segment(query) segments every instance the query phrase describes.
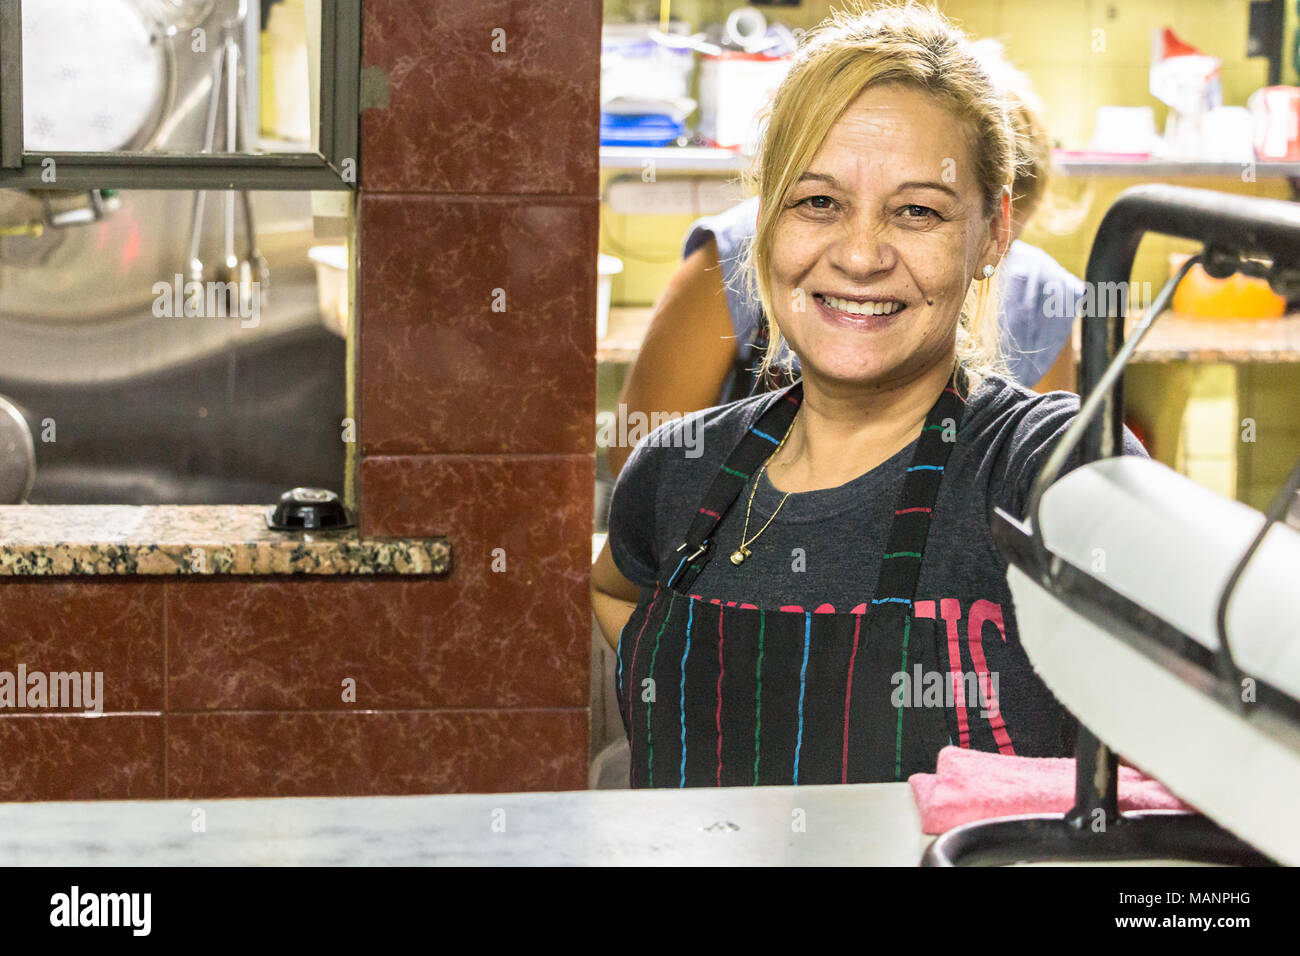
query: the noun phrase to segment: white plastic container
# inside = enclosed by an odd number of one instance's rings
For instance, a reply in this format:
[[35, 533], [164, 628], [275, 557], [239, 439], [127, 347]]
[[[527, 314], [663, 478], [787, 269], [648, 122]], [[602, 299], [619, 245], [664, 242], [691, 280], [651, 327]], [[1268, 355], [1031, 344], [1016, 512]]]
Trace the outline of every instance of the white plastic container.
[[1117, 153], [1148, 153], [1152, 151], [1158, 137], [1154, 112], [1150, 106], [1129, 107], [1110, 105], [1104, 105], [1097, 108], [1093, 137], [1088, 146], [1089, 150]]
[[348, 280], [348, 251], [346, 245], [324, 245], [312, 247], [307, 254], [316, 267], [318, 287], [318, 298], [323, 323], [328, 329], [341, 337], [346, 337], [349, 313]]
[[722, 148], [738, 148], [746, 154], [752, 153], [757, 141], [760, 114], [769, 104], [772, 96], [792, 64], [792, 57], [770, 57], [766, 55], [727, 51], [719, 55], [703, 55], [701, 59], [699, 85], [701, 119], [699, 129], [701, 137]]
[[597, 336], [598, 341], [606, 336], [608, 329], [608, 321], [612, 292], [612, 278], [623, 271], [624, 265], [622, 261], [616, 257], [600, 253], [598, 257]]
[[[642, 24], [606, 24], [602, 32], [601, 80], [600, 100], [603, 104], [619, 97], [666, 99], [688, 98], [691, 78], [694, 68], [694, 52], [689, 49], [677, 49], [655, 43], [650, 36], [652, 27]], [[681, 24], [674, 24], [675, 30], [681, 28]]]

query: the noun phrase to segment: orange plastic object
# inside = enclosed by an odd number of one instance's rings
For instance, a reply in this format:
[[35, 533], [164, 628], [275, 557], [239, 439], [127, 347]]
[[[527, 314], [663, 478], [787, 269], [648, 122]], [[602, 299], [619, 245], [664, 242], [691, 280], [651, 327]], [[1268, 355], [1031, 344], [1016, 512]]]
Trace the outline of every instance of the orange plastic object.
[[1261, 319], [1281, 317], [1286, 313], [1286, 300], [1273, 292], [1266, 280], [1235, 274], [1224, 280], [1210, 278], [1199, 264], [1191, 269], [1175, 290], [1172, 305], [1174, 313], [1186, 316], [1207, 319]]

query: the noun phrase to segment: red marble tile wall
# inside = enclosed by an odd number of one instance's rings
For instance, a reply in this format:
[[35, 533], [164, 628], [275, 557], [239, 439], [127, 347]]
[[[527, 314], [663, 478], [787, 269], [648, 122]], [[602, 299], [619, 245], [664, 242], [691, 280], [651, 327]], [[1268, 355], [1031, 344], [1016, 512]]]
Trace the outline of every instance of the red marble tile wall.
[[[385, 688], [389, 706], [468, 707], [436, 734], [443, 742], [469, 741], [488, 764], [465, 763], [462, 789], [584, 787], [591, 617], [588, 594], [594, 468], [595, 337], [601, 0], [393, 0], [365, 6], [364, 65], [386, 80], [386, 104], [362, 112], [359, 315], [360, 505], [363, 530], [372, 535], [450, 535], [455, 567], [423, 620], [422, 667]], [[399, 791], [446, 772], [437, 749]], [[394, 734], [425, 726], [403, 713]]]
[[165, 688], [164, 585], [156, 579], [7, 579], [0, 586], [0, 668], [16, 685], [20, 666], [30, 673], [76, 672], [102, 673], [101, 717], [82, 713], [13, 707], [19, 701], [7, 701], [0, 722], [0, 801], [27, 800], [154, 798], [164, 797]]
[[[567, 638], [557, 631], [552, 642], [516, 639], [563, 620], [527, 606], [517, 619], [506, 613], [478, 616], [480, 584], [468, 587], [454, 575], [445, 579], [348, 578], [6, 579], [0, 586], [0, 671], [103, 673], [101, 715], [7, 706], [0, 720], [0, 801], [469, 792], [581, 788], [585, 782], [588, 726], [585, 641], [570, 607]], [[538, 578], [546, 569], [523, 562], [520, 576]], [[563, 533], [558, 523], [541, 532]]]
[[593, 512], [600, 0], [365, 0], [363, 49], [368, 89], [387, 90], [362, 114], [358, 382], [361, 523], [366, 535], [450, 535], [454, 568], [446, 578], [46, 579], [0, 583], [0, 670], [22, 661], [31, 669], [104, 671], [105, 715], [10, 713], [0, 717], [0, 800], [383, 794], [573, 789], [586, 785], [590, 619], [587, 585]]

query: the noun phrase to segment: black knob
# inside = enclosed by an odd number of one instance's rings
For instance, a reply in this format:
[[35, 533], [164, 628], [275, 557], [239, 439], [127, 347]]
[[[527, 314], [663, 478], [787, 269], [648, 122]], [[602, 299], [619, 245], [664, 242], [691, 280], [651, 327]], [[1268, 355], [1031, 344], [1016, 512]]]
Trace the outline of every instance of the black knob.
[[327, 489], [299, 487], [283, 493], [278, 504], [267, 509], [266, 518], [268, 527], [274, 530], [292, 531], [305, 530], [330, 530], [349, 527], [353, 523], [337, 494]]

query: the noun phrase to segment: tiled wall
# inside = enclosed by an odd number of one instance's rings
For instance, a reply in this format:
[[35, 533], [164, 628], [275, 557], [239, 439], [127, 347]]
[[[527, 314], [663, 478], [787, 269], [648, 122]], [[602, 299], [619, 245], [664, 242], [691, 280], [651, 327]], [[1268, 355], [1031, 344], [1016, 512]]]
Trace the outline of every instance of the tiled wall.
[[437, 789], [575, 788], [585, 786], [590, 609], [588, 591], [594, 464], [595, 338], [600, 0], [386, 0], [365, 5], [364, 65], [387, 74], [387, 105], [363, 111], [360, 216], [360, 506], [363, 532], [374, 535], [450, 535], [456, 570], [424, 593], [397, 594], [392, 630], [411, 642], [414, 660], [442, 658], [421, 706], [475, 709], [426, 713], [422, 718], [446, 723], [427, 746], [480, 756], [464, 763], [465, 782], [457, 781], [456, 760], [437, 768]]
[[[365, 534], [450, 536], [455, 568], [446, 579], [11, 579], [0, 585], [1, 659], [39, 670], [103, 670], [108, 715], [11, 714], [0, 719], [0, 800], [316, 795], [572, 789], [585, 787], [588, 745], [589, 571], [592, 514], [600, 0], [369, 0], [364, 7], [364, 65], [387, 80], [387, 104], [363, 112], [359, 298], [360, 510]], [[344, 701], [343, 682], [355, 680], [356, 702]]]
[[[310, 580], [9, 580], [0, 586], [0, 618], [3, 622], [6, 669], [103, 671], [105, 714], [99, 717], [11, 712], [0, 720], [0, 800], [319, 795], [556, 789], [584, 786], [586, 749], [586, 645], [556, 634], [553, 647], [528, 639], [508, 655], [496, 621], [478, 620], [452, 577], [449, 581]], [[343, 702], [342, 682], [356, 681], [356, 703]]]

